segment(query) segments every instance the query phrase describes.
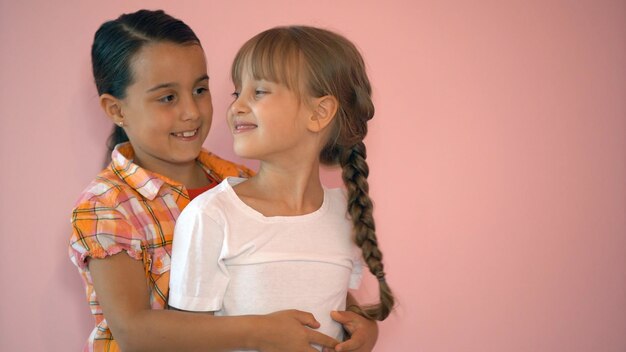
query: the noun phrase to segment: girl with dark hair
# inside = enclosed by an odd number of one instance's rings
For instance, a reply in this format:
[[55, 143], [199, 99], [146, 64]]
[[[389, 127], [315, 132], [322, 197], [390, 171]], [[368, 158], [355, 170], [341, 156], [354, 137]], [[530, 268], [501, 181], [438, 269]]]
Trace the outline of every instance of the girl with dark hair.
[[[394, 298], [387, 282], [372, 215], [372, 202], [368, 194], [366, 151], [363, 140], [367, 132], [367, 123], [374, 115], [370, 85], [360, 53], [349, 40], [333, 32], [313, 27], [292, 26], [274, 28], [261, 33], [246, 42], [237, 54], [232, 67], [232, 77], [235, 87], [234, 100], [228, 112], [228, 122], [234, 137], [234, 151], [242, 157], [260, 160], [260, 168], [257, 174], [249, 178], [228, 177], [217, 186], [196, 198], [182, 213], [176, 226], [172, 254], [169, 305], [183, 310], [213, 312], [217, 315], [263, 314], [292, 307], [312, 312], [321, 324], [320, 331], [338, 339], [343, 338], [341, 326], [329, 318], [332, 311], [345, 309], [347, 288], [356, 288], [361, 275], [361, 262], [378, 279], [380, 303], [365, 307], [348, 307], [372, 320], [385, 320], [394, 306]], [[327, 189], [321, 185], [319, 169], [321, 163], [341, 165], [346, 189]]]
[[[213, 112], [204, 52], [197, 37], [187, 25], [161, 11], [141, 10], [104, 23], [96, 32], [92, 49], [93, 72], [102, 109], [116, 126], [110, 141], [111, 162], [83, 192], [72, 213], [73, 231], [70, 242], [70, 257], [83, 277], [90, 307], [96, 323], [84, 351], [224, 351], [238, 349], [257, 349], [263, 351], [307, 351], [314, 342], [333, 348], [337, 341], [314, 330], [320, 325], [309, 312], [286, 310], [271, 314], [234, 317], [217, 317], [165, 309], [167, 304], [171, 247], [175, 222], [182, 209], [196, 196], [230, 176], [247, 177], [253, 175], [249, 169], [222, 159], [202, 149], [202, 145], [209, 131]], [[363, 327], [346, 344], [357, 346], [372, 346], [376, 339], [377, 328], [355, 314], [346, 312], [339, 318], [349, 326], [353, 324]]]

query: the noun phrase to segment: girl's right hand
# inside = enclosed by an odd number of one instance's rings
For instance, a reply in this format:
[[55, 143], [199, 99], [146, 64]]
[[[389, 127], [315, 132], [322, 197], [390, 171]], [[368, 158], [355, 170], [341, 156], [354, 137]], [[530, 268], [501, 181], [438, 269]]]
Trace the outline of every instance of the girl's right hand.
[[258, 317], [260, 320], [258, 325], [258, 335], [253, 339], [259, 343], [257, 350], [264, 352], [319, 352], [311, 345], [314, 344], [324, 347], [333, 348], [340, 342], [333, 338], [314, 330], [320, 327], [320, 324], [311, 313], [295, 310], [285, 310]]

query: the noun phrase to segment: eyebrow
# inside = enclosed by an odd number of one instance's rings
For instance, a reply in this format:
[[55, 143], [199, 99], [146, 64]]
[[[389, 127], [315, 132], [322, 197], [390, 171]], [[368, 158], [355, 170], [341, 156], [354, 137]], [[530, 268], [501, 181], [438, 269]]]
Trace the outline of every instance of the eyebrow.
[[[146, 93], [148, 93], [164, 88], [168, 88], [173, 87], [178, 85], [178, 84], [171, 82], [167, 82], [169, 83], [165, 83], [157, 85], [147, 90]], [[194, 84], [198, 84], [197, 83], [205, 80], [209, 80], [209, 76], [205, 74], [197, 79], [194, 83]]]

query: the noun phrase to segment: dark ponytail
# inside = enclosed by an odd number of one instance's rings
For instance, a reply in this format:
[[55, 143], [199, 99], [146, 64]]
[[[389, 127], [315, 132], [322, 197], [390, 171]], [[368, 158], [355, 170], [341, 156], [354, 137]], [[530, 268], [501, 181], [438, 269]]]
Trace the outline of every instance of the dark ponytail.
[[[122, 15], [116, 19], [103, 23], [95, 34], [91, 51], [93, 75], [99, 95], [109, 94], [119, 99], [125, 98], [127, 87], [133, 83], [133, 74], [131, 66], [132, 57], [146, 44], [164, 41], [179, 44], [193, 44], [200, 45], [200, 41], [190, 27], [183, 22], [167, 14], [161, 10], [140, 10], [133, 13]], [[107, 142], [108, 151], [106, 160], [108, 164], [111, 152], [117, 144], [128, 141], [128, 138], [122, 127], [115, 126]]]
[[108, 149], [107, 157], [104, 164], [108, 164], [110, 157], [111, 153], [117, 144], [129, 141], [128, 137], [122, 127], [114, 125], [111, 133], [107, 140], [107, 151]]

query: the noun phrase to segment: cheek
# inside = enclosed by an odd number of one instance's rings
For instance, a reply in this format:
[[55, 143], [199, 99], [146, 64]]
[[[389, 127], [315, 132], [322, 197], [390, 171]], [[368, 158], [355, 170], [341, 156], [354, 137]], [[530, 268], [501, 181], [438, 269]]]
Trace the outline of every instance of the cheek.
[[213, 113], [213, 108], [212, 104], [210, 100], [206, 101], [205, 101], [200, 104], [199, 105], [199, 109], [204, 118], [211, 120]]
[[159, 114], [158, 112], [154, 112], [148, 115], [149, 117], [144, 119], [141, 128], [141, 134], [148, 136], [152, 135], [155, 136], [165, 134], [169, 134], [174, 126], [174, 119], [170, 116], [166, 114]]

